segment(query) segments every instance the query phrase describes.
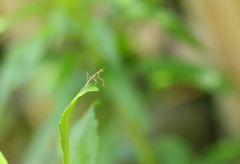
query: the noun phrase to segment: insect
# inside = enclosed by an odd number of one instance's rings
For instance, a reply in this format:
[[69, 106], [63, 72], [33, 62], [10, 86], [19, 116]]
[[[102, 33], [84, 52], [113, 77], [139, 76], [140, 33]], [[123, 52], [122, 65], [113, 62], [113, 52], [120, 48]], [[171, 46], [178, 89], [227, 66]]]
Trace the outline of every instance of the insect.
[[104, 88], [104, 81], [100, 76], [100, 74], [105, 70], [101, 69], [95, 73], [92, 75], [91, 75], [87, 72], [86, 71], [87, 81], [86, 85], [88, 85], [92, 82], [90, 81], [94, 81], [95, 82], [94, 87], [96, 84], [98, 79], [99, 80], [103, 83], [102, 84]]

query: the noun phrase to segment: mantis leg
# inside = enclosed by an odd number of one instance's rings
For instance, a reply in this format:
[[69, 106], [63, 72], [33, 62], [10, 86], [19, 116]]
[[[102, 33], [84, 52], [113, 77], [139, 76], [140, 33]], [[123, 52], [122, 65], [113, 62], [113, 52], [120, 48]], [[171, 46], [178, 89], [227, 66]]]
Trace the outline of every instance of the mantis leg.
[[102, 82], [103, 88], [104, 86], [104, 81], [100, 76], [100, 74], [98, 74], [98, 79]]

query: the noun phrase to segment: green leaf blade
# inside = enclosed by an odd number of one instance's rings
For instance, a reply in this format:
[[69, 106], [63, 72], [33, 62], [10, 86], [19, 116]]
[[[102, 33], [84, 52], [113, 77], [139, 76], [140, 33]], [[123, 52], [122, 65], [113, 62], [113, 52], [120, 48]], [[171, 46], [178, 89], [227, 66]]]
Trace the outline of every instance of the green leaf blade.
[[73, 128], [71, 134], [71, 154], [72, 164], [96, 164], [97, 153], [98, 145], [98, 140], [97, 129], [98, 123], [96, 119], [94, 110], [93, 105], [90, 108], [84, 115], [81, 119], [79, 119]]
[[70, 164], [70, 139], [69, 135], [70, 129], [70, 124], [71, 116], [75, 107], [77, 102], [78, 102], [79, 98], [86, 94], [86, 93], [90, 92], [94, 92], [98, 91], [98, 88], [94, 86], [89, 86], [87, 85], [83, 87], [76, 96], [71, 102], [65, 109], [60, 119], [59, 123], [60, 141], [63, 153], [63, 156], [64, 164]]
[[2, 153], [1, 151], [0, 154], [0, 164], [8, 164], [8, 163], [3, 154]]

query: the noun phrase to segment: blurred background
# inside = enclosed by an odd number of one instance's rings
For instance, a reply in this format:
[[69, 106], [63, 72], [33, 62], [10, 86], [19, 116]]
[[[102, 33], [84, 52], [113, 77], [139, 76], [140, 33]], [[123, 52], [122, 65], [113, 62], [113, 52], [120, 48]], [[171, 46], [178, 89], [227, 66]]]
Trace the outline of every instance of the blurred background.
[[59, 144], [57, 125], [62, 112], [67, 105], [86, 81], [86, 72], [92, 74], [102, 68], [105, 72], [101, 75], [105, 82], [105, 87], [100, 87], [100, 92], [96, 94], [91, 94], [83, 98], [78, 108], [87, 108], [93, 99], [98, 99], [102, 102], [97, 108], [98, 129], [100, 141], [99, 149], [98, 164], [209, 164], [236, 164], [240, 163], [240, 52], [240, 3], [236, 0], [95, 0], [39, 0], [35, 1], [27, 0], [0, 0], [0, 149], [11, 164], [53, 164], [61, 163], [62, 159]]

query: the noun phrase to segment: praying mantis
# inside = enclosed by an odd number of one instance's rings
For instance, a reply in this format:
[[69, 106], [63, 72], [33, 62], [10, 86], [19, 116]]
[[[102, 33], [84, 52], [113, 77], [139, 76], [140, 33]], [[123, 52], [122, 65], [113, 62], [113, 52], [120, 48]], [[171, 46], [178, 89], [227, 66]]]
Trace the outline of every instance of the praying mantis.
[[100, 76], [100, 74], [105, 70], [101, 69], [95, 73], [92, 75], [91, 75], [87, 72], [86, 71], [87, 81], [86, 86], [90, 84], [92, 80], [93, 81], [95, 82], [94, 87], [97, 83], [97, 80], [99, 80], [103, 83], [102, 84], [104, 88], [104, 81]]

